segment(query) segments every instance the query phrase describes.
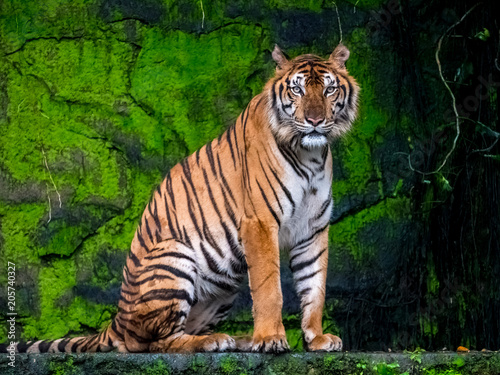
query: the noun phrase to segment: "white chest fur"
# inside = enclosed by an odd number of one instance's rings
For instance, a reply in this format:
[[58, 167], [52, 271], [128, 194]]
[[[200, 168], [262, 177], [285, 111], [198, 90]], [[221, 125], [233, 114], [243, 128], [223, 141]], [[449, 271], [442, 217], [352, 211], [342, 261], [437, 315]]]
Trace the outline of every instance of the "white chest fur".
[[289, 165], [287, 169], [285, 185], [288, 187], [293, 198], [295, 205], [294, 209], [287, 210], [283, 218], [281, 227], [279, 233], [279, 244], [281, 249], [290, 249], [298, 242], [311, 236], [314, 232], [328, 224], [333, 204], [331, 195], [332, 173], [332, 168], [331, 155], [329, 149], [326, 157], [322, 157], [322, 153], [318, 151], [304, 151], [297, 156], [300, 158], [302, 170], [306, 171], [308, 176], [307, 178], [297, 176], [296, 171]]

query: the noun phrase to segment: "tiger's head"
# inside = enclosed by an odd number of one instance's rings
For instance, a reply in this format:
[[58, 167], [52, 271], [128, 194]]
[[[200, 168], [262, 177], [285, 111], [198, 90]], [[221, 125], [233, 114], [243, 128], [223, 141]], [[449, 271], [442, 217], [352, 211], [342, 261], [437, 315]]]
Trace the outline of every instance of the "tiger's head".
[[277, 65], [276, 75], [268, 84], [267, 88], [270, 95], [270, 119], [272, 130], [277, 140], [285, 144], [300, 145], [307, 149], [322, 147], [348, 131], [357, 114], [357, 105], [359, 88], [354, 78], [349, 76], [345, 64], [350, 54], [348, 49], [340, 43], [327, 60], [314, 55], [306, 54], [289, 60], [276, 44], [272, 56]]

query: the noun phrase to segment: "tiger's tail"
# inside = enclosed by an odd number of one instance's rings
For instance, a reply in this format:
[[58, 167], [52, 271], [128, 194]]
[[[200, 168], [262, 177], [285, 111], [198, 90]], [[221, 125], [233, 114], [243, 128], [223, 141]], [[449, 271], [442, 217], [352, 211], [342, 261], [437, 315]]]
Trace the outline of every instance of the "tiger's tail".
[[98, 334], [83, 337], [65, 338], [53, 340], [47, 340], [29, 341], [25, 343], [21, 342], [10, 345], [1, 345], [0, 352], [17, 353], [57, 353], [62, 352], [71, 353], [94, 352], [108, 352], [120, 346], [120, 342], [121, 340], [116, 337], [116, 333], [112, 329], [110, 325], [109, 327]]

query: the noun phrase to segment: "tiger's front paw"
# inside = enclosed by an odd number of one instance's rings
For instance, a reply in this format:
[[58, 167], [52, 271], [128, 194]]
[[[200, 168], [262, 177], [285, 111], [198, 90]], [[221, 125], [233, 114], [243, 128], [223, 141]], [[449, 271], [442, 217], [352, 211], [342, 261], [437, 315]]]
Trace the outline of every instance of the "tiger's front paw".
[[290, 349], [285, 335], [277, 334], [276, 335], [272, 335], [261, 338], [254, 337], [252, 344], [251, 351], [254, 352], [277, 353], [283, 353], [289, 351]]
[[330, 334], [325, 334], [323, 335], [319, 335], [314, 338], [311, 342], [307, 344], [307, 351], [342, 351], [342, 340], [337, 336]]

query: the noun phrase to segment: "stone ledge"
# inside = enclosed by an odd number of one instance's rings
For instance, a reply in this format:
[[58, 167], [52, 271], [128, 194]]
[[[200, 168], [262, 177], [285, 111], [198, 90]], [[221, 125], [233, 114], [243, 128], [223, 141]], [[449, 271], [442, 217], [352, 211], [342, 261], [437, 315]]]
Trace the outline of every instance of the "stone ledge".
[[172, 374], [213, 374], [236, 375], [251, 374], [288, 375], [297, 374], [320, 375], [324, 374], [389, 375], [405, 374], [450, 375], [483, 374], [500, 375], [500, 352], [474, 352], [462, 354], [451, 352], [412, 354], [376, 352], [344, 352], [342, 353], [294, 353], [279, 355], [244, 353], [219, 353], [215, 354], [199, 353], [191, 355], [185, 354], [123, 354], [119, 353], [71, 354], [16, 354], [15, 367], [9, 366], [10, 358], [5, 354], [0, 355], [0, 374], [5, 375], [14, 374], [33, 375], [126, 374], [149, 375]]

